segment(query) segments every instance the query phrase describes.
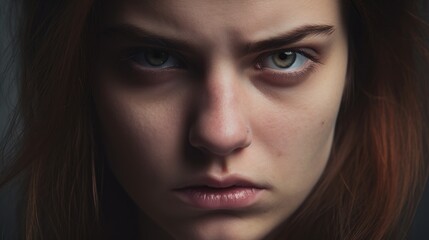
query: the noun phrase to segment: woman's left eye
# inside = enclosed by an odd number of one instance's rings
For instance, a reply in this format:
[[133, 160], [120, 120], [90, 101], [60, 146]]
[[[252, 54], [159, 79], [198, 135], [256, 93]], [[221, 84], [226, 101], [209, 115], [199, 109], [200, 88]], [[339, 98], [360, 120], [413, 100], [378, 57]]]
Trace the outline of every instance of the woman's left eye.
[[270, 68], [278, 70], [283, 70], [294, 71], [299, 69], [309, 61], [310, 59], [307, 57], [302, 53], [296, 51], [286, 50], [287, 51], [282, 51], [271, 54], [263, 58], [261, 62], [257, 64], [261, 68]]
[[146, 49], [144, 50], [140, 50], [135, 53], [131, 54], [131, 55], [128, 59], [132, 61], [141, 67], [148, 68], [157, 68], [161, 69], [166, 68], [174, 68], [181, 67], [182, 65], [181, 61], [177, 58], [173, 56], [168, 52], [163, 50], [155, 49]]

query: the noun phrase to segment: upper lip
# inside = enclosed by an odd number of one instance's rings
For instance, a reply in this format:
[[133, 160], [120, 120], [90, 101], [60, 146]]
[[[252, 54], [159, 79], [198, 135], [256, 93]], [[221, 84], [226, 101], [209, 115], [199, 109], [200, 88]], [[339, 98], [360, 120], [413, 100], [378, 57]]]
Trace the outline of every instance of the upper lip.
[[267, 186], [260, 184], [255, 183], [243, 177], [233, 175], [229, 176], [223, 177], [205, 176], [194, 179], [174, 189], [177, 190], [181, 190], [185, 189], [202, 187], [217, 188], [225, 188], [234, 187], [251, 188], [264, 189], [268, 188]]

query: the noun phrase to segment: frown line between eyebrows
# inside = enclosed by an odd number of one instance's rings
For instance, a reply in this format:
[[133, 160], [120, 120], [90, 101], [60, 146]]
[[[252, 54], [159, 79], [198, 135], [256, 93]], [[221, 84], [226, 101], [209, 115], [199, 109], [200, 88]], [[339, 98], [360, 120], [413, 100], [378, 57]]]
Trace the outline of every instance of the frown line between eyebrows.
[[[147, 44], [169, 49], [179, 50], [187, 52], [197, 52], [196, 46], [186, 40], [179, 39], [175, 37], [162, 36], [131, 24], [124, 23], [108, 27], [100, 32], [100, 36], [109, 38], [114, 37], [119, 37], [129, 39], [143, 44]], [[320, 35], [330, 36], [335, 30], [334, 26], [330, 25], [303, 25], [287, 32], [267, 39], [255, 42], [239, 43], [239, 52], [242, 56], [250, 53], [254, 53], [266, 50], [279, 48], [287, 46], [309, 37]]]

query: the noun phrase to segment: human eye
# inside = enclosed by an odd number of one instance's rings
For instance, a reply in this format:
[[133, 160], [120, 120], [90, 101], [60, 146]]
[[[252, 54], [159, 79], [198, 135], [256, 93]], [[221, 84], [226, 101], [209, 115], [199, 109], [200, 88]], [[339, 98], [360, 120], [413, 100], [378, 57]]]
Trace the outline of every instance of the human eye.
[[310, 50], [305, 51], [303, 50], [293, 50], [288, 49], [282, 50], [277, 51], [264, 55], [261, 59], [257, 64], [257, 67], [261, 69], [266, 68], [288, 72], [298, 71], [305, 67], [308, 64], [312, 62], [317, 62], [317, 58], [312, 54], [309, 53]]
[[157, 69], [161, 70], [163, 69], [180, 68], [184, 67], [182, 61], [176, 56], [167, 51], [162, 49], [150, 48], [145, 48], [143, 49], [135, 49], [130, 52], [126, 60], [130, 61], [135, 65], [140, 68], [151, 70], [155, 70]]
[[289, 50], [285, 50], [283, 51], [276, 52], [274, 53], [269, 55], [263, 59], [259, 66], [265, 68], [270, 68], [278, 70], [293, 71], [295, 71], [301, 68], [307, 63], [310, 59], [303, 54], [296, 51]]
[[269, 82], [278, 85], [283, 85], [287, 86], [291, 84], [295, 84], [300, 82], [303, 78], [307, 76], [310, 70], [312, 70], [319, 61], [316, 55], [316, 53], [309, 49], [283, 49], [267, 53], [262, 55], [257, 62], [256, 68], [261, 71], [263, 78]]

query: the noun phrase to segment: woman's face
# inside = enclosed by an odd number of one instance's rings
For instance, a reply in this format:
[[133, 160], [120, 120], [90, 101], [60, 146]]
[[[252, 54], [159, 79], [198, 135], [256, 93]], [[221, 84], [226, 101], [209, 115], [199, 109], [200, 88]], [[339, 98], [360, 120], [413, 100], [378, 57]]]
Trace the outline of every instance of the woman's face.
[[101, 123], [110, 167], [120, 183], [139, 208], [141, 221], [151, 220], [164, 231], [178, 239], [260, 239], [265, 237], [294, 212], [308, 195], [324, 171], [332, 145], [336, 120], [345, 83], [347, 60], [347, 43], [338, 0], [268, 0], [254, 1], [168, 0], [146, 1], [129, 0], [117, 1], [111, 0], [104, 7], [95, 97], [97, 109]]

